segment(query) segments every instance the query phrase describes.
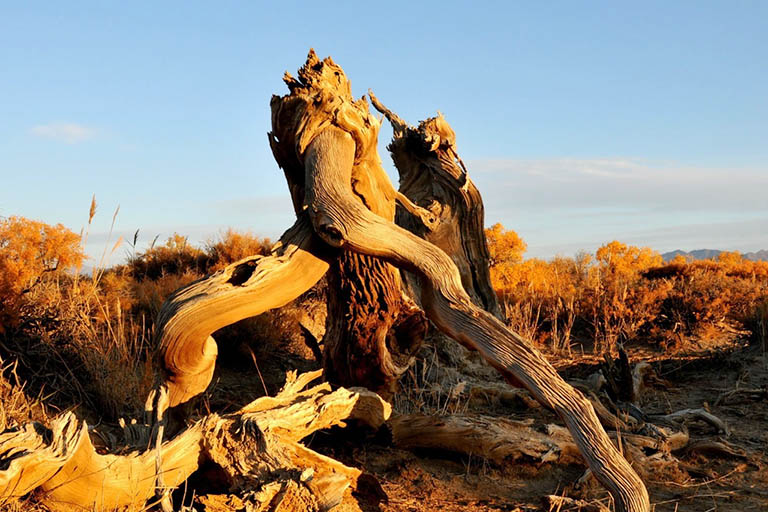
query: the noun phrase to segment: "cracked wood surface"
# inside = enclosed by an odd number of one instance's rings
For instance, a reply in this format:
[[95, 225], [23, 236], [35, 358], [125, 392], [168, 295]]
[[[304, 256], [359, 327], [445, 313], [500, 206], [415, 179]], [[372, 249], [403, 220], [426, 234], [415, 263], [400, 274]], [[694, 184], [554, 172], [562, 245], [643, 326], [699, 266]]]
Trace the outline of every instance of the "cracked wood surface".
[[[163, 444], [160, 470], [165, 485], [172, 489], [181, 484], [205, 461], [212, 461], [219, 466], [232, 490], [248, 489], [256, 491], [276, 482], [282, 485], [297, 484], [309, 511], [328, 510], [340, 502], [346, 488], [354, 485], [362, 472], [304, 447], [300, 441], [314, 432], [354, 419], [378, 429], [389, 417], [392, 408], [376, 394], [364, 389], [338, 389], [333, 392], [327, 382], [303, 389], [322, 374], [318, 371], [297, 376], [290, 371], [284, 388], [274, 397], [261, 397], [233, 414], [207, 416]], [[19, 498], [38, 488], [37, 499], [53, 511], [140, 509], [155, 496], [157, 448], [119, 455], [98, 453], [91, 442], [86, 423], [67, 413], [54, 421], [50, 430], [38, 424], [28, 424], [20, 429], [0, 434], [0, 503]], [[133, 426], [131, 433], [134, 444], [139, 436], [147, 446], [151, 437], [151, 425]]]
[[166, 300], [158, 316], [157, 325], [162, 368], [169, 391], [170, 407], [185, 403], [205, 390], [211, 381], [218, 351], [217, 345], [211, 334], [220, 328], [286, 304], [310, 288], [325, 274], [334, 255], [314, 235], [305, 215], [301, 215], [294, 225], [283, 236], [269, 256], [252, 256], [236, 262], [217, 272], [183, 287]]
[[422, 306], [438, 328], [466, 346], [475, 349], [507, 378], [526, 387], [538, 401], [555, 411], [566, 424], [587, 463], [597, 478], [612, 494], [619, 510], [635, 512], [650, 510], [649, 499], [645, 486], [605, 433], [592, 406], [584, 396], [565, 382], [539, 352], [492, 315], [474, 305], [462, 285], [459, 269], [442, 250], [398, 226], [371, 213], [352, 192], [351, 183], [356, 154], [356, 142], [350, 134], [338, 127], [328, 127], [315, 137], [307, 149], [306, 158], [305, 194], [311, 220], [316, 231], [329, 245], [381, 258], [419, 275]]

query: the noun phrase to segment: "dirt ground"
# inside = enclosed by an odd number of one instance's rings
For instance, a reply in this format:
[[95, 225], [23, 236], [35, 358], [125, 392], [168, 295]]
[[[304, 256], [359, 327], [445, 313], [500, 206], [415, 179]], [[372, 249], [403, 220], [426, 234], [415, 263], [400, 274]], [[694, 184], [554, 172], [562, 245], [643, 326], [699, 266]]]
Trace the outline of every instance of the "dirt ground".
[[[649, 414], [664, 414], [688, 408], [704, 408], [726, 422], [730, 435], [715, 435], [710, 426], [694, 422], [688, 425], [692, 440], [721, 441], [734, 450], [730, 455], [718, 451], [708, 452], [704, 444], [698, 451], [675, 453], [680, 462], [675, 469], [642, 475], [649, 489], [654, 511], [768, 511], [768, 429], [768, 357], [761, 350], [733, 340], [718, 347], [672, 356], [648, 350], [630, 351], [631, 362], [650, 361], [659, 379], [643, 398], [643, 410]], [[610, 505], [610, 497], [591, 476], [578, 483], [587, 468], [579, 464], [520, 462], [496, 464], [480, 457], [433, 451], [408, 451], [395, 448], [386, 427], [376, 433], [352, 427], [319, 433], [304, 441], [313, 449], [364, 470], [366, 476], [356, 492], [349, 491], [336, 512], [467, 511], [508, 511], [597, 510]], [[450, 356], [435, 349], [432, 362], [427, 348], [407, 379], [403, 379], [404, 391], [394, 400], [395, 410], [475, 413], [515, 419], [533, 418], [536, 423], [561, 423], [554, 414], [541, 408], [532, 409], [496, 400], [441, 400], [439, 388], [454, 385], [457, 379], [500, 382], [493, 371], [474, 362], [472, 368], [440, 368]], [[235, 407], [240, 402], [252, 398], [243, 387], [242, 368], [224, 369], [209, 399], [212, 409]], [[599, 359], [587, 357], [566, 359], [548, 356], [566, 378], [583, 378], [599, 369]], [[208, 512], [239, 508], [225, 497], [211, 494], [194, 501]], [[264, 384], [257, 382], [260, 389], [278, 387], [280, 370], [262, 370], [262, 374], [269, 373]], [[579, 501], [557, 506], [547, 504], [543, 498], [548, 495], [567, 496]], [[287, 368], [297, 362], [284, 354], [278, 366]], [[453, 354], [458, 361], [463, 354]]]
[[[667, 414], [685, 409], [705, 409], [726, 422], [728, 434], [716, 434], [710, 425], [696, 421], [687, 424], [692, 446], [698, 442], [698, 449], [673, 453], [679, 462], [663, 471], [639, 472], [647, 484], [655, 512], [702, 511], [768, 511], [768, 353], [739, 339], [731, 340], [672, 355], [646, 348], [629, 351], [631, 363], [649, 361], [658, 377], [642, 396], [641, 407], [646, 414]], [[496, 463], [478, 456], [436, 451], [409, 451], [393, 447], [392, 436], [386, 426], [376, 432], [355, 425], [316, 433], [303, 441], [312, 449], [365, 471], [356, 491], [349, 490], [335, 512], [468, 511], [539, 511], [612, 510], [609, 496], [581, 464], [543, 463], [534, 460]], [[401, 383], [402, 390], [393, 398], [394, 413], [453, 414], [474, 414], [518, 420], [530, 419], [537, 425], [562, 424], [552, 412], [528, 403], [454, 392], [458, 387], [488, 386], [507, 389], [496, 372], [453, 342], [431, 340]], [[202, 401], [199, 412], [230, 412], [265, 394], [273, 394], [282, 386], [286, 370], [308, 371], [319, 366], [310, 349], [294, 340], [287, 346], [231, 346], [222, 350], [214, 383]], [[247, 505], [239, 497], [228, 494], [223, 482], [217, 482], [209, 468], [201, 468], [175, 495], [175, 502], [198, 512], [248, 511]], [[583, 379], [600, 369], [600, 358], [587, 356], [568, 358], [547, 355], [566, 380]], [[554, 506], [543, 499], [551, 495], [570, 497], [577, 501]], [[730, 448], [730, 454], [707, 446], [715, 441]]]

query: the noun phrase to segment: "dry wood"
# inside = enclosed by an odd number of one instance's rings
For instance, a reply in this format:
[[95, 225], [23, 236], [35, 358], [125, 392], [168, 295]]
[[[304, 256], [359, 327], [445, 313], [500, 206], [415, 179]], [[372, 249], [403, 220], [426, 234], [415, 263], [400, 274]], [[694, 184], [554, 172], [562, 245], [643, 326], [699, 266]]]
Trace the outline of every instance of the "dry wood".
[[162, 356], [162, 365], [165, 375], [164, 382], [169, 391], [169, 406], [173, 407], [186, 402], [206, 389], [212, 377], [218, 348], [211, 334], [224, 326], [286, 304], [300, 295], [313, 285], [325, 274], [334, 255], [314, 235], [305, 215], [300, 215], [294, 226], [287, 231], [268, 257], [252, 256], [239, 261], [207, 277], [183, 287], [166, 300], [159, 313], [157, 323], [157, 337]]
[[[442, 115], [422, 121], [415, 127], [409, 125], [384, 105], [369, 91], [371, 101], [375, 108], [386, 116], [393, 128], [393, 138], [388, 147], [400, 177], [400, 183], [397, 199], [404, 209], [397, 214], [395, 223], [442, 249], [453, 261], [459, 271], [464, 289], [477, 306], [501, 318], [501, 314], [495, 291], [491, 284], [489, 266], [489, 252], [484, 232], [485, 224], [483, 203], [480, 192], [470, 178], [466, 167], [458, 153], [455, 133]], [[419, 285], [415, 279], [410, 279], [411, 287], [415, 288]], [[421, 294], [416, 290], [415, 298]]]
[[768, 397], [768, 388], [738, 388], [722, 393], [715, 402], [715, 406], [725, 403], [733, 403], [732, 400], [736, 397], [745, 397], [749, 399], [755, 400]]
[[498, 463], [508, 460], [531, 460], [539, 462], [559, 462], [566, 463], [582, 460], [577, 448], [567, 431], [554, 431], [553, 435], [542, 433], [533, 428], [533, 421], [517, 421], [501, 418], [478, 415], [429, 416], [414, 414], [394, 416], [388, 423], [396, 446], [407, 449], [437, 449], [486, 458]]
[[642, 482], [623, 457], [616, 450], [605, 433], [589, 401], [565, 382], [541, 355], [517, 334], [511, 331], [494, 316], [476, 307], [463, 289], [458, 269], [442, 250], [407, 231], [371, 213], [354, 194], [351, 187], [356, 151], [355, 139], [340, 128], [328, 127], [311, 142], [306, 153], [306, 196], [310, 217], [317, 233], [330, 245], [385, 259], [420, 276], [421, 302], [430, 318], [441, 330], [460, 342], [479, 351], [484, 358], [508, 378], [525, 386], [536, 399], [559, 414], [565, 422], [593, 472], [614, 496], [619, 510], [644, 511], [649, 509], [648, 494]]
[[[21, 497], [50, 479], [72, 455], [73, 448], [82, 434], [72, 413], [68, 413], [53, 422], [50, 430], [38, 423], [29, 423], [18, 429], [11, 429], [0, 434], [0, 485], [0, 503], [6, 500]], [[46, 438], [58, 439], [57, 443], [46, 442]]]
[[[20, 431], [0, 434], [0, 502], [20, 497], [35, 489], [40, 488], [39, 499], [53, 510], [110, 510], [119, 507], [143, 505], [154, 493], [156, 469], [154, 452], [150, 451], [122, 456], [97, 453], [89, 437], [87, 424], [78, 421], [74, 414], [68, 413], [54, 421], [50, 430], [39, 424], [32, 423], [24, 426]], [[200, 428], [193, 428], [165, 444], [164, 450], [167, 454], [160, 469], [169, 485], [175, 486], [187, 478], [198, 467]]]
[[[417, 275], [420, 304], [438, 328], [479, 353], [511, 381], [523, 384], [537, 400], [561, 415], [593, 473], [610, 490], [620, 511], [648, 511], [648, 497], [644, 485], [605, 434], [589, 401], [565, 382], [537, 351], [493, 316], [475, 305], [465, 290], [463, 281], [480, 296], [482, 278], [462, 279], [462, 273], [445, 251], [392, 223], [396, 200], [425, 219], [431, 218], [418, 203], [439, 195], [434, 189], [425, 194], [397, 194], [382, 169], [376, 149], [379, 121], [370, 115], [365, 100], [353, 101], [342, 69], [329, 60], [321, 62], [312, 52], [298, 79], [286, 76], [291, 95], [273, 98], [273, 132], [270, 139], [275, 156], [284, 171], [299, 220], [269, 257], [247, 258], [176, 292], [162, 308], [157, 324], [170, 407], [182, 404], [203, 391], [210, 381], [218, 348], [210, 334], [223, 326], [287, 303], [313, 285], [328, 269], [338, 248], [344, 249], [336, 272], [358, 297], [334, 309], [364, 326], [350, 337], [352, 349], [362, 348], [355, 359], [335, 360], [330, 373], [343, 367], [354, 380], [362, 378], [353, 373], [373, 360], [372, 369], [382, 369], [384, 383], [400, 374], [404, 365], [386, 358], [393, 349], [407, 356], [423, 335], [425, 323], [419, 311], [404, 300], [393, 265]], [[308, 484], [319, 509], [335, 505], [343, 488], [355, 478], [355, 471], [305, 449], [285, 433], [304, 425], [304, 433], [323, 424], [321, 413], [329, 404], [312, 403], [299, 425], [292, 420], [303, 417], [299, 409], [283, 417], [273, 412], [260, 423], [264, 410], [249, 410], [236, 417], [208, 418], [180, 436], [191, 436], [199, 427], [202, 439], [190, 457], [188, 448], [182, 449], [184, 461], [204, 453], [220, 465], [234, 481], [250, 485], [279, 468], [301, 469], [297, 479]], [[454, 172], [453, 179], [465, 193], [470, 190], [466, 172], [456, 154], [452, 130], [439, 118], [423, 126], [422, 137], [443, 174]], [[177, 456], [171, 441], [160, 445], [161, 454], [149, 452], [129, 457], [128, 464], [140, 464], [135, 470], [119, 472], [120, 457], [111, 464], [108, 471], [144, 477], [154, 486], [154, 464], [163, 468]], [[140, 499], [134, 487], [122, 495], [103, 479], [102, 495], [91, 504]], [[465, 231], [482, 233], [482, 209], [478, 193], [473, 204], [463, 203], [470, 210]], [[82, 442], [83, 463], [94, 464], [96, 474], [108, 472], [86, 442]], [[91, 490], [99, 486], [79, 466], [71, 472], [75, 482], [88, 480]], [[163, 482], [170, 486], [182, 475], [159, 470]], [[72, 485], [69, 480], [47, 490], [50, 497]], [[483, 245], [465, 246], [461, 250], [472, 259], [472, 251], [482, 253]], [[74, 489], [67, 499], [84, 500]], [[120, 489], [132, 486], [115, 477]], [[291, 428], [280, 428], [280, 420], [287, 421]], [[312, 224], [306, 224], [305, 210]]]
[[544, 497], [544, 504], [549, 507], [549, 512], [565, 512], [569, 511], [586, 512], [610, 512], [609, 508], [600, 502], [596, 501], [588, 501], [571, 498], [565, 496], [549, 495]]
[[470, 401], [475, 400], [483, 400], [490, 403], [498, 403], [506, 405], [521, 405], [525, 407], [534, 409], [542, 407], [539, 403], [535, 401], [525, 389], [517, 388], [512, 388], [507, 386], [490, 384], [486, 385], [473, 384], [469, 386], [466, 391]]
[[366, 200], [372, 194], [389, 202], [398, 198], [381, 167], [376, 149], [379, 121], [370, 115], [364, 98], [356, 101], [351, 98], [349, 83], [341, 69], [329, 59], [321, 61], [311, 52], [297, 79], [286, 75], [290, 95], [272, 98], [273, 132], [270, 139], [275, 156], [285, 173], [297, 212], [307, 209], [316, 233], [330, 246], [377, 258], [418, 275], [421, 305], [438, 328], [467, 346], [476, 349], [509, 379], [522, 384], [541, 402], [554, 410], [563, 418], [594, 473], [613, 495], [619, 510], [646, 511], [649, 507], [647, 491], [641, 481], [605, 434], [589, 401], [563, 381], [543, 357], [518, 335], [508, 330], [497, 318], [474, 305], [463, 287], [460, 272], [449, 256], [436, 246], [397, 226], [391, 220], [375, 213]]
[[[320, 376], [320, 371], [298, 376], [291, 372], [282, 391], [274, 397], [263, 397], [249, 404], [236, 413], [222, 416], [213, 414], [201, 420], [174, 438], [163, 443], [160, 471], [166, 486], [171, 489], [179, 485], [207, 459], [218, 465], [233, 489], [262, 490], [266, 499], [273, 500], [278, 493], [290, 492], [293, 500], [304, 499], [305, 510], [328, 510], [337, 504], [348, 487], [355, 484], [361, 472], [315, 452], [300, 444], [301, 439], [320, 429], [342, 424], [346, 420], [359, 420], [377, 429], [390, 415], [390, 406], [375, 394], [365, 389], [351, 390], [342, 388], [332, 391], [326, 383], [303, 390], [305, 386]], [[52, 510], [110, 510], [122, 507], [141, 507], [155, 495], [157, 449], [118, 455], [97, 453], [88, 434], [88, 427], [70, 413], [54, 421], [51, 431], [39, 425], [29, 424], [19, 431], [0, 433], [0, 501], [21, 497], [36, 488], [40, 489], [38, 499]], [[133, 424], [130, 442], [143, 438], [146, 445], [151, 435], [149, 425], [142, 429]], [[272, 482], [279, 486], [262, 487]], [[304, 489], [301, 493], [291, 482]]]
[[[324, 347], [324, 367], [328, 381], [345, 386], [362, 385], [387, 394], [392, 392], [397, 381], [410, 364], [426, 333], [427, 323], [422, 311], [403, 293], [400, 272], [388, 262], [357, 252], [343, 252], [331, 266], [329, 274], [329, 311]], [[272, 131], [270, 141], [275, 159], [284, 171], [297, 213], [306, 208], [304, 167], [302, 156], [310, 141], [330, 123], [345, 127], [356, 138], [358, 149], [354, 180], [351, 184], [354, 193], [371, 213], [389, 221], [394, 221], [397, 194], [381, 165], [376, 146], [380, 122], [369, 114], [365, 100], [355, 101], [351, 96], [349, 83], [340, 67], [328, 59], [322, 62], [311, 51], [306, 63], [299, 71], [298, 80], [286, 74], [285, 81], [291, 91], [288, 96], [272, 98]]]
[[689, 421], [698, 420], [705, 422], [712, 426], [719, 432], [721, 432], [728, 436], [730, 435], [730, 431], [725, 422], [713, 414], [703, 409], [686, 409], [674, 412], [670, 414], [659, 416], [654, 416], [656, 421], [660, 421], [678, 423], [684, 423]]
[[747, 459], [748, 457], [744, 449], [732, 445], [724, 441], [700, 440], [687, 445], [685, 449], [685, 453], [700, 453], [738, 459]]

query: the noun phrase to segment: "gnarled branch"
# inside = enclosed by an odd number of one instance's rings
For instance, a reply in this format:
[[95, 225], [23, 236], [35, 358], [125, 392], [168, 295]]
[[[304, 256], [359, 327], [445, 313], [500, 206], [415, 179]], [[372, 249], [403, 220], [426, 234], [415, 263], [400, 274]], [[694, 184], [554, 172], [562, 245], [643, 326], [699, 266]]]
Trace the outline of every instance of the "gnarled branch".
[[211, 334], [222, 327], [286, 304], [310, 288], [325, 274], [334, 255], [314, 234], [305, 215], [301, 215], [293, 227], [286, 232], [269, 256], [252, 256], [236, 262], [213, 274], [190, 284], [177, 291], [164, 303], [158, 316], [157, 331], [171, 407], [184, 403], [205, 390], [211, 381], [218, 349]]
[[650, 504], [645, 486], [605, 433], [589, 401], [565, 382], [540, 354], [518, 335], [508, 329], [497, 318], [474, 305], [462, 286], [459, 270], [443, 251], [413, 234], [371, 213], [352, 192], [351, 175], [355, 160], [355, 142], [349, 134], [338, 128], [328, 127], [309, 144], [305, 156], [306, 201], [311, 219], [317, 233], [330, 245], [385, 259], [395, 265], [420, 275], [421, 302], [429, 317], [441, 330], [460, 342], [479, 351], [483, 357], [506, 377], [525, 386], [539, 401], [556, 412], [564, 421], [593, 473], [613, 495], [619, 510], [633, 512], [648, 511]]

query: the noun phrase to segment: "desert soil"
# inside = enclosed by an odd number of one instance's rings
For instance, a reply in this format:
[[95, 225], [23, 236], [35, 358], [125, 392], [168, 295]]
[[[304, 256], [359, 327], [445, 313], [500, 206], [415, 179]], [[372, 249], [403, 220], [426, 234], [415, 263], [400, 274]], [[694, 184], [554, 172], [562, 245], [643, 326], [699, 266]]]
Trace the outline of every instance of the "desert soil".
[[[735, 390], [768, 388], [768, 355], [737, 340], [720, 347], [674, 356], [648, 350], [631, 352], [631, 362], [650, 361], [660, 379], [643, 399], [643, 410], [650, 414], [664, 414], [687, 408], [705, 408], [725, 421], [731, 434], [716, 436], [708, 425], [693, 423], [689, 425], [691, 438], [725, 441], [736, 451], [735, 455], [701, 452], [676, 454], [682, 465], [668, 471], [644, 475], [655, 511], [768, 511], [768, 406], [765, 393], [729, 393]], [[314, 449], [364, 470], [367, 476], [356, 492], [349, 492], [336, 512], [465, 511], [507, 511], [596, 510], [611, 504], [608, 495], [592, 477], [576, 483], [585, 473], [584, 465], [526, 462], [495, 464], [479, 457], [440, 452], [413, 452], [394, 448], [388, 431], [372, 432], [352, 427], [317, 433], [305, 442]], [[453, 402], [435, 403], [424, 405], [430, 398], [418, 386], [434, 390], [447, 375], [453, 375], [453, 381], [445, 383], [449, 388], [466, 369], [449, 368], [449, 374], [434, 371], [441, 363], [426, 350], [412, 372], [428, 376], [421, 380], [412, 375], [404, 380], [404, 388], [395, 401], [395, 408], [457, 411], [517, 419], [532, 418], [537, 424], [560, 423], [552, 412], [491, 400], [463, 400], [460, 395]], [[255, 398], [250, 393], [259, 394], [279, 388], [280, 374], [293, 365], [313, 366], [307, 359], [290, 357], [281, 351], [278, 358], [260, 364], [265, 384], [254, 374], [255, 387], [244, 384], [243, 367], [224, 368], [210, 398], [211, 409], [230, 408]], [[548, 356], [566, 378], [583, 378], [598, 369], [597, 358], [581, 357], [568, 359]], [[207, 512], [238, 509], [233, 497], [213, 491], [194, 500]], [[477, 365], [465, 378], [470, 382], [500, 380], [488, 368], [477, 370]], [[542, 501], [547, 495], [569, 496], [580, 502], [555, 508]]]

